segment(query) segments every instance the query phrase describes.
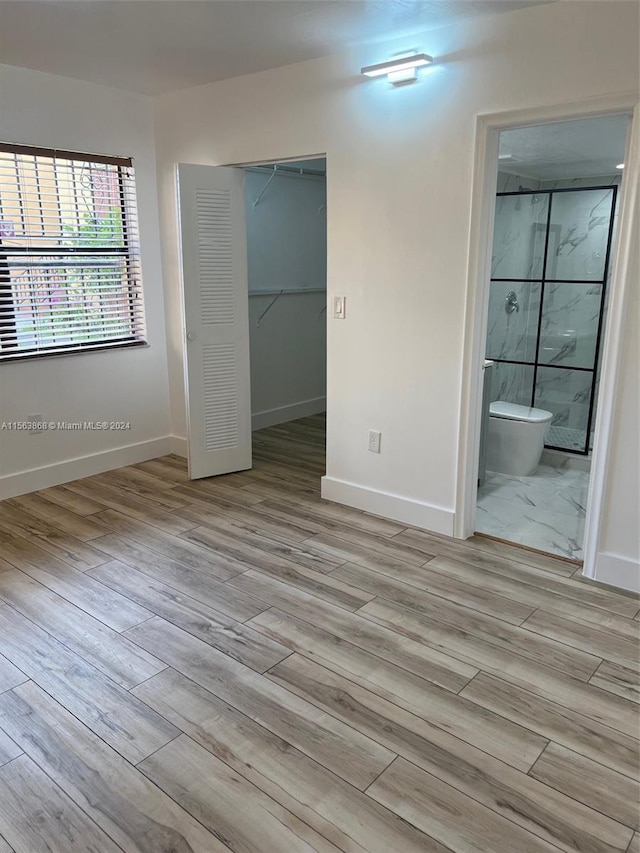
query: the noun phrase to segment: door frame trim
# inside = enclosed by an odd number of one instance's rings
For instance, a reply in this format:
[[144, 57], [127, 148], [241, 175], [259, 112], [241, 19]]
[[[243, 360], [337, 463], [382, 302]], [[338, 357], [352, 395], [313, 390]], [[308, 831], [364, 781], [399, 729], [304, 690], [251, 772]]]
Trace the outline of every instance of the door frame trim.
[[634, 91], [576, 102], [529, 109], [478, 115], [476, 125], [466, 304], [456, 492], [455, 537], [464, 539], [474, 535], [475, 525], [482, 384], [482, 367], [484, 362], [491, 261], [491, 246], [494, 223], [494, 199], [497, 185], [499, 136], [500, 130], [561, 121], [626, 113], [630, 115], [631, 125], [627, 140], [626, 167], [622, 174], [620, 217], [612, 271], [604, 339], [585, 530], [583, 576], [594, 579], [603, 519], [603, 500], [614, 423], [613, 406], [621, 369], [621, 335], [624, 328], [624, 310], [630, 288], [629, 274], [636, 248], [633, 240], [640, 180], [640, 93]]

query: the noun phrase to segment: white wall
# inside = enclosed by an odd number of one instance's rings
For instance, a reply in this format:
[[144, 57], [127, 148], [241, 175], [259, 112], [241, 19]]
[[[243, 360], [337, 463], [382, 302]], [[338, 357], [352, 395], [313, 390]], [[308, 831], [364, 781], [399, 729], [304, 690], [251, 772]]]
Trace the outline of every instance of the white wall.
[[[326, 292], [284, 294], [269, 308], [275, 296], [249, 296], [252, 429], [258, 429], [324, 411], [326, 406], [326, 314], [323, 310], [326, 304]], [[261, 314], [268, 309], [267, 313], [257, 326]]]
[[46, 421], [129, 421], [132, 429], [119, 432], [49, 432], [36, 436], [0, 430], [0, 497], [17, 494], [169, 451], [170, 432], [165, 329], [157, 212], [157, 197], [151, 101], [144, 97], [52, 75], [0, 65], [0, 140], [83, 152], [133, 156], [136, 173], [143, 280], [149, 347], [45, 358], [0, 366], [0, 421], [24, 421], [29, 414], [41, 414]]
[[[326, 406], [326, 315], [323, 311], [326, 301], [326, 183], [324, 177], [300, 176], [279, 173], [273, 180], [268, 173], [248, 170], [246, 174], [248, 272], [252, 427], [258, 429], [324, 411]], [[299, 292], [310, 288], [317, 292]]]
[[275, 178], [267, 173], [247, 169], [245, 175], [247, 218], [247, 258], [249, 291], [288, 291], [309, 288], [326, 288], [327, 261], [326, 234], [326, 181], [324, 177], [277, 174]]
[[[632, 233], [636, 246], [628, 272], [628, 298], [624, 310], [624, 326], [620, 353], [621, 369], [615, 393], [614, 416], [604, 494], [604, 508], [594, 575], [597, 580], [640, 592], [640, 526], [637, 521], [640, 504], [640, 289], [640, 257], [636, 247], [640, 230], [640, 188], [636, 187], [634, 193], [630, 187], [629, 196], [635, 196], [629, 212], [632, 217]], [[597, 417], [602, 419], [607, 413], [600, 411]]]
[[[411, 38], [411, 44], [435, 55], [439, 64], [417, 85], [393, 89], [383, 80], [363, 80], [357, 70], [409, 46], [402, 41], [170, 94], [156, 101], [157, 148], [164, 224], [165, 269], [170, 331], [170, 373], [173, 431], [184, 434], [180, 304], [176, 260], [174, 169], [176, 161], [216, 164], [274, 160], [327, 152], [329, 301], [335, 295], [347, 296], [347, 320], [328, 322], [328, 454], [325, 495], [448, 533], [453, 531], [461, 392], [475, 121], [476, 115], [588, 99], [595, 96], [638, 90], [638, 6], [630, 2], [559, 2], [461, 24]], [[624, 501], [630, 492], [625, 478], [615, 474], [608, 501]], [[620, 437], [628, 444], [637, 412], [619, 406], [614, 416], [628, 419]], [[382, 454], [367, 453], [367, 429], [382, 430]], [[619, 548], [633, 548], [626, 538]]]

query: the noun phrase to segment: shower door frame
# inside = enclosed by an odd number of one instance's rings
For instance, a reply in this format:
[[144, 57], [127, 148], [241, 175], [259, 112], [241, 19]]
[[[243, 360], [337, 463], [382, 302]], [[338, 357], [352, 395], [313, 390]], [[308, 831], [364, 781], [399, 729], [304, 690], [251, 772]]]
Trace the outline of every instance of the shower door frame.
[[464, 540], [475, 533], [479, 441], [481, 420], [482, 376], [485, 350], [498, 163], [499, 134], [503, 130], [571, 120], [624, 114], [631, 117], [625, 159], [627, 166], [622, 175], [621, 196], [614, 266], [610, 282], [608, 308], [603, 341], [598, 401], [584, 541], [583, 576], [596, 580], [602, 525], [604, 493], [614, 425], [613, 408], [622, 367], [620, 356], [625, 307], [631, 285], [631, 273], [637, 260], [638, 248], [635, 243], [640, 177], [640, 99], [638, 91], [611, 96], [595, 97], [585, 101], [482, 115], [476, 117], [475, 154], [473, 175], [469, 254], [456, 488], [454, 536]]
[[[542, 271], [541, 278], [535, 279], [491, 277], [490, 282], [507, 283], [540, 284], [540, 305], [538, 311], [535, 352], [535, 358], [533, 362], [487, 357], [496, 363], [515, 364], [533, 367], [533, 375], [530, 402], [531, 407], [535, 407], [535, 402], [538, 371], [539, 367], [554, 369], [576, 370], [582, 372], [591, 373], [592, 377], [584, 445], [583, 451], [545, 443], [545, 447], [588, 457], [590, 447], [593, 412], [596, 395], [596, 380], [603, 328], [603, 314], [605, 303], [615, 220], [618, 187], [614, 184], [576, 187], [498, 192], [496, 198], [520, 196], [549, 195], [549, 200], [546, 215]], [[554, 194], [590, 192], [599, 190], [612, 191], [610, 215], [602, 279], [585, 280], [549, 278], [547, 274], [548, 267], [550, 236], [553, 226], [551, 222], [553, 199]], [[539, 357], [546, 284], [558, 284], [597, 285], [601, 286], [599, 313], [596, 334], [593, 368], [588, 368], [539, 362]]]

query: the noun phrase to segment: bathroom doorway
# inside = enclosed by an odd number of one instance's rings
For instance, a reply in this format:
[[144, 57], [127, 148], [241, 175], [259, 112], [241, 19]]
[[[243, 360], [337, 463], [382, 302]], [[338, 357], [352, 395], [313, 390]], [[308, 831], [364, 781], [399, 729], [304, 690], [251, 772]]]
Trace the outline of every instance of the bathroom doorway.
[[629, 120], [628, 115], [611, 115], [504, 130], [500, 133], [486, 330], [483, 408], [476, 513], [476, 532], [576, 561], [583, 560], [583, 544], [605, 323]]

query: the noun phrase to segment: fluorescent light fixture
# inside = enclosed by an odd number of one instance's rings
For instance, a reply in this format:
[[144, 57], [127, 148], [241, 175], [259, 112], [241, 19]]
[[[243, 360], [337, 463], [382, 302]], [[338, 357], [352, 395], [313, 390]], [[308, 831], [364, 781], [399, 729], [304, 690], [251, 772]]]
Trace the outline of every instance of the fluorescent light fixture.
[[623, 163], [621, 163], [617, 165], [616, 168], [621, 170], [624, 169], [625, 164]]
[[414, 67], [397, 70], [391, 71], [387, 73], [387, 79], [394, 85], [417, 81], [417, 68]]
[[372, 77], [387, 76], [390, 81], [395, 84], [407, 82], [417, 78], [417, 68], [429, 65], [433, 62], [433, 58], [426, 54], [420, 53], [400, 57], [384, 62], [368, 66], [361, 68], [361, 74], [368, 77]]

